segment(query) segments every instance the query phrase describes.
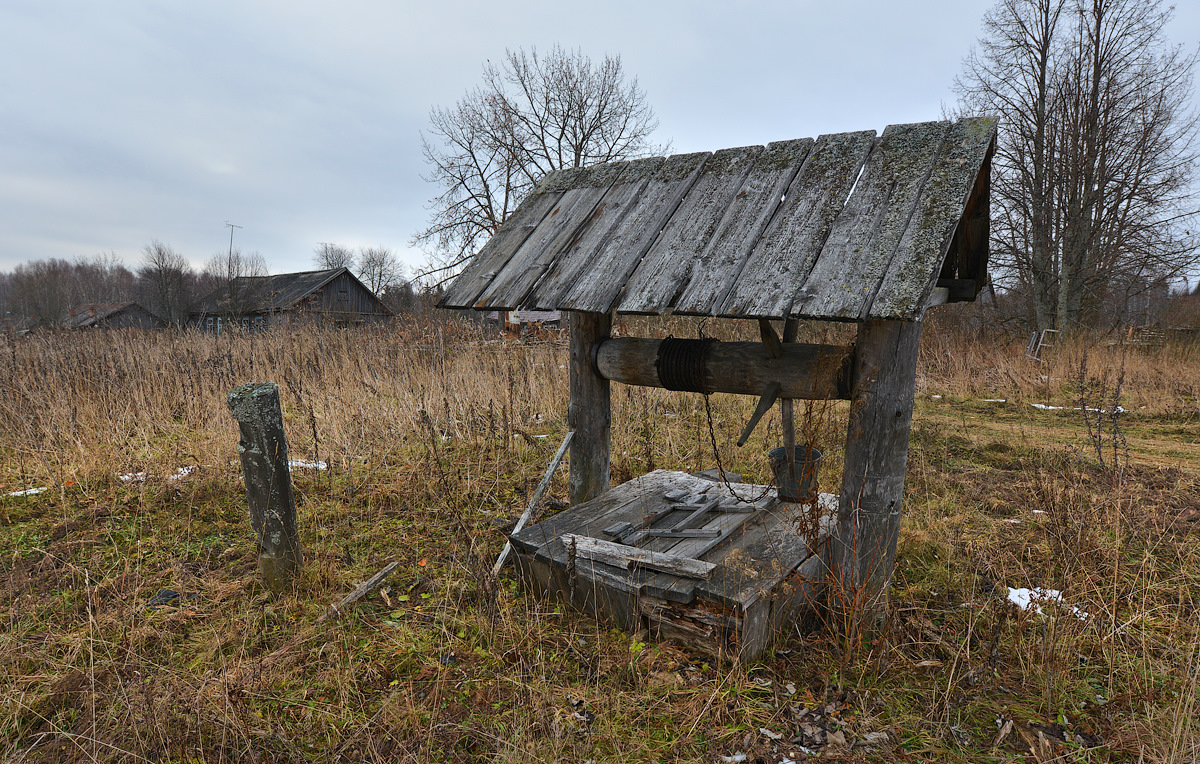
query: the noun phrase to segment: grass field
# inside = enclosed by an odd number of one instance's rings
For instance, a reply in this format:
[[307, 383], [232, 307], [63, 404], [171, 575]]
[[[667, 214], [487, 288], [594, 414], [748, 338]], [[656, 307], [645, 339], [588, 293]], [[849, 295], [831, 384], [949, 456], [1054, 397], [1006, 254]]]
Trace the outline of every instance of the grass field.
[[[849, 760], [854, 761], [1196, 761], [1200, 753], [1200, 350], [1194, 347], [1127, 349], [1096, 340], [1057, 350], [1041, 365], [1023, 357], [1023, 343], [971, 334], [935, 317], [925, 328], [899, 554], [887, 622], [853, 640], [816, 615], [796, 625], [766, 658], [747, 667], [625, 632], [522, 592], [507, 570], [497, 581], [487, 572], [565, 430], [567, 375], [564, 341], [500, 342], [456, 321], [365, 330], [212, 337], [170, 333], [47, 334], [0, 344], [0, 754], [5, 761], [711, 761]], [[293, 458], [329, 467], [294, 469], [306, 570], [294, 593], [274, 599], [259, 585], [226, 394], [235, 384], [273, 379], [280, 385]], [[619, 482], [658, 467], [692, 470], [715, 466], [708, 413], [700, 396], [614, 385], [613, 479]], [[715, 394], [710, 419], [722, 466], [765, 482], [766, 450], [780, 441], [778, 419], [760, 427], [744, 450], [732, 444], [755, 401]], [[843, 404], [809, 407], [805, 435], [826, 451], [821, 488], [837, 490], [846, 411]], [[332, 622], [316, 623], [327, 607], [393, 559], [400, 567], [381, 589]], [[670, 326], [626, 320], [625, 333], [696, 336], [698, 323], [676, 319]], [[1009, 589], [1059, 590], [1063, 601], [1023, 610], [1008, 602]], [[565, 506], [565, 468], [542, 503], [546, 513]], [[846, 341], [847, 329], [806, 327], [807, 338]], [[164, 589], [181, 596], [163, 608], [146, 607]], [[727, 337], [745, 329], [710, 323], [705, 331]]]

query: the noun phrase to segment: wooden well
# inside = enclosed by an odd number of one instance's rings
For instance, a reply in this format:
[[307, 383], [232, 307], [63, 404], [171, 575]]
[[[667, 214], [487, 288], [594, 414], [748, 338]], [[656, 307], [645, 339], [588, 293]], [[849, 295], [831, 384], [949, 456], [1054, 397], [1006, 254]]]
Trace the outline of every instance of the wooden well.
[[[451, 285], [440, 306], [486, 310], [568, 310], [570, 337], [570, 509], [512, 537], [522, 581], [631, 629], [645, 625], [703, 648], [753, 658], [801, 608], [818, 606], [830, 590], [865, 613], [884, 607], [899, 531], [922, 315], [932, 305], [974, 299], [987, 281], [989, 179], [997, 122], [993, 118], [889, 126], [880, 136], [868, 131], [558, 171], [546, 177]], [[834, 519], [816, 539], [800, 505], [778, 501], [769, 488], [728, 486], [680, 473], [655, 472], [609, 490], [610, 382], [710, 393], [720, 391], [757, 395], [760, 403], [742, 436], [778, 401], [787, 445], [791, 445], [793, 399], [850, 399], [844, 475], [839, 495], [822, 497]], [[758, 320], [763, 342], [718, 344], [609, 337], [613, 313], [697, 315]], [[857, 322], [857, 341], [849, 348], [795, 344], [799, 319]], [[784, 320], [782, 338], [768, 320]]]

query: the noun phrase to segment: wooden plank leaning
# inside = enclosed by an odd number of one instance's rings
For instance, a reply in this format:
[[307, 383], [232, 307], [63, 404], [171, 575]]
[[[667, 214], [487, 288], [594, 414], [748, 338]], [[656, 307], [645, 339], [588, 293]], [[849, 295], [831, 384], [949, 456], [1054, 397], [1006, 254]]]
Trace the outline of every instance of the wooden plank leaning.
[[[547, 489], [573, 438], [575, 431], [569, 431], [564, 438], [537, 487], [535, 489], [524, 511], [514, 527], [510, 535], [520, 532], [531, 519], [535, 509]], [[507, 541], [492, 570], [493, 576], [498, 576], [512, 549], [511, 541]]]

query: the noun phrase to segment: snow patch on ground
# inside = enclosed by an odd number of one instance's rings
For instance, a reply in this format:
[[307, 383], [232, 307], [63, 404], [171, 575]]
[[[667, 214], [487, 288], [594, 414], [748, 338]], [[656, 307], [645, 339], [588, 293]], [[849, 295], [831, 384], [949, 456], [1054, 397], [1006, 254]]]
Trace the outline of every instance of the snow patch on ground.
[[176, 481], [196, 471], [197, 467], [195, 466], [185, 466], [177, 469], [175, 473], [167, 477], [171, 481]]
[[329, 467], [325, 461], [313, 461], [297, 459], [293, 459], [288, 462], [289, 467], [293, 469], [308, 469], [325, 470]]
[[[1037, 403], [1030, 403], [1031, 406], [1040, 410], [1064, 410], [1063, 406], [1054, 406]], [[1089, 407], [1085, 411], [1097, 413], [1109, 413], [1108, 410]], [[1126, 413], [1126, 410], [1120, 406], [1115, 407], [1115, 413]], [[1073, 407], [1075, 411], [1085, 410], [1080, 407]]]
[[25, 496], [38, 494], [48, 490], [45, 486], [38, 488], [31, 488], [6, 494], [6, 496], [13, 497]]
[[[1042, 614], [1042, 608], [1040, 603], [1063, 602], [1061, 592], [1057, 590], [1039, 588], [1013, 588], [1009, 587], [1007, 599], [1023, 610], [1032, 610], [1036, 613]], [[1067, 607], [1081, 620], [1085, 620], [1089, 617], [1088, 613], [1076, 607], [1063, 604]]]

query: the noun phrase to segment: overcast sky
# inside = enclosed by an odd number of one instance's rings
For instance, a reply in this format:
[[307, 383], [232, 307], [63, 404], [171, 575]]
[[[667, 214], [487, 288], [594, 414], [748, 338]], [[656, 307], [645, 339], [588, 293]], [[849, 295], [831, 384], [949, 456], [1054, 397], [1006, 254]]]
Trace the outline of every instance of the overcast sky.
[[[0, 10], [0, 271], [26, 260], [114, 252], [132, 266], [150, 239], [164, 240], [198, 265], [229, 244], [227, 222], [237, 223], [234, 246], [263, 254], [273, 272], [310, 269], [316, 242], [390, 246], [410, 268], [425, 261], [407, 242], [425, 223], [432, 188], [421, 180], [420, 134], [432, 105], [450, 105], [480, 80], [481, 64], [519, 46], [578, 48], [595, 59], [619, 53], [629, 74], [636, 76], [661, 120], [657, 140], [671, 140], [676, 152], [707, 150], [939, 118], [953, 96], [949, 88], [978, 32], [990, 0], [795, 0], [788, 2], [486, 2], [368, 0], [237, 2], [3, 0]], [[1200, 3], [1187, 0], [1166, 34], [1173, 41], [1193, 48], [1200, 39]]]

